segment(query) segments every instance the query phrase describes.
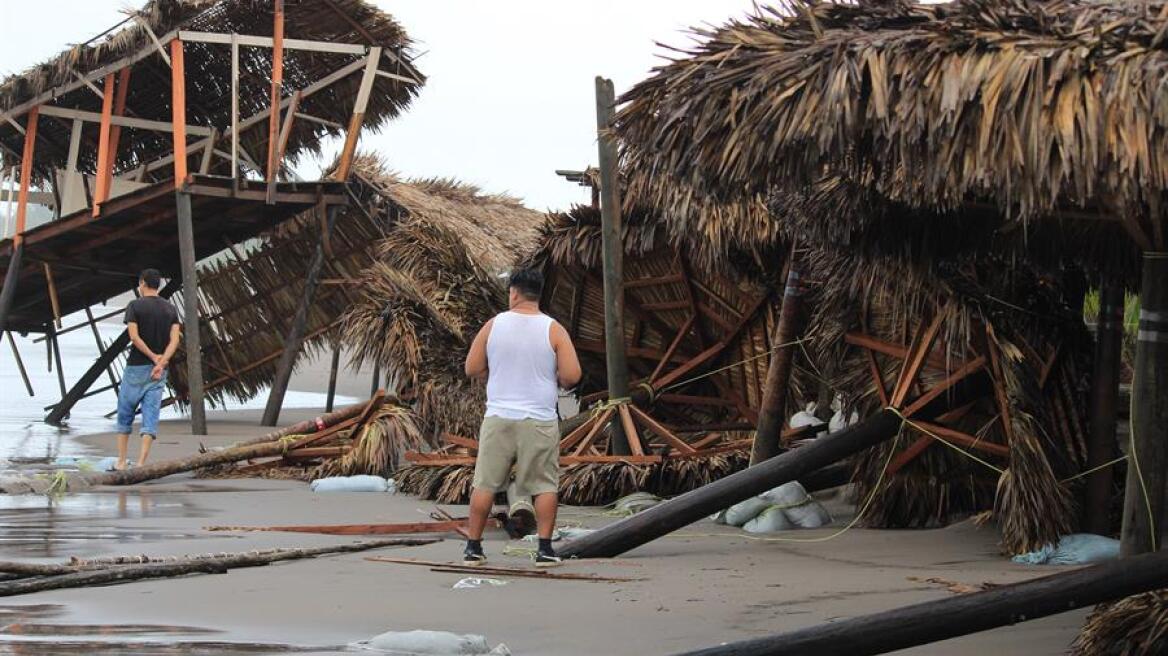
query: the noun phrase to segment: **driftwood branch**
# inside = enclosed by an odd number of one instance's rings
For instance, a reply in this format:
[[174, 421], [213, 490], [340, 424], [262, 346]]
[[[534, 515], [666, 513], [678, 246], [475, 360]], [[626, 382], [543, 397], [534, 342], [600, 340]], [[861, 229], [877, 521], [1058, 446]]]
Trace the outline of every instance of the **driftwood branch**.
[[224, 573], [230, 569], [260, 566], [282, 561], [309, 558], [328, 554], [357, 552], [392, 546], [413, 546], [429, 544], [442, 540], [435, 538], [398, 538], [333, 546], [260, 552], [249, 552], [209, 557], [203, 556], [189, 557], [174, 561], [127, 565], [113, 565], [92, 569], [65, 566], [69, 571], [11, 581], [0, 582], [0, 597], [13, 596], [48, 590], [115, 584], [139, 580], [176, 577], [192, 574]]

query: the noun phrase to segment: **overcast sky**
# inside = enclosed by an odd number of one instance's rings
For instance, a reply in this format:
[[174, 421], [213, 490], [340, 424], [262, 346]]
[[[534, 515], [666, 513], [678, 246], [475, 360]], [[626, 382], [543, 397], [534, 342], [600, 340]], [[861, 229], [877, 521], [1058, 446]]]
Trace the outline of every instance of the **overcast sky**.
[[[423, 55], [417, 65], [430, 79], [408, 112], [379, 133], [363, 139], [361, 146], [382, 152], [394, 168], [409, 176], [448, 176], [474, 183], [490, 192], [511, 192], [536, 209], [562, 208], [588, 199], [586, 191], [556, 177], [554, 168], [582, 168], [596, 162], [594, 76], [598, 74], [612, 78], [619, 93], [647, 75], [664, 52], [655, 41], [681, 46], [690, 42], [684, 28], [703, 23], [719, 23], [750, 10], [751, 0], [505, 0], [494, 2], [471, 0], [374, 0], [401, 21]], [[8, 75], [49, 58], [72, 43], [84, 41], [122, 19], [123, 0], [39, 0], [35, 2], [0, 1], [0, 73]], [[315, 177], [317, 166], [301, 166], [301, 175]]]

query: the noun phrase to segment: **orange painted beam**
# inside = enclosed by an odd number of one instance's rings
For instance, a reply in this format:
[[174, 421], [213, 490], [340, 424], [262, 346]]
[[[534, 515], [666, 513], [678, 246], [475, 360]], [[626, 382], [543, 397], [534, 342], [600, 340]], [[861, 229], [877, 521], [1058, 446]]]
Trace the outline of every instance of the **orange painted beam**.
[[[112, 179], [113, 171], [116, 165], [122, 127], [118, 125], [112, 125], [109, 131], [108, 164], [104, 170], [106, 180], [104, 185], [105, 195], [99, 200], [103, 202], [108, 200], [112, 190]], [[125, 67], [119, 73], [116, 86], [116, 93], [112, 112], [112, 116], [121, 116], [125, 114], [131, 69], [130, 67]]]
[[185, 84], [184, 53], [182, 41], [178, 39], [170, 41], [172, 81], [172, 121], [174, 152], [174, 174], [176, 188], [181, 188], [187, 176], [186, 110], [185, 95]]
[[114, 96], [114, 77], [112, 73], [105, 76], [101, 117], [99, 131], [99, 144], [96, 168], [96, 188], [93, 201], [92, 214], [95, 218], [100, 215], [101, 205], [108, 197], [111, 177], [109, 173], [112, 163], [110, 152], [111, 122]]
[[283, 49], [284, 29], [284, 0], [275, 0], [274, 14], [271, 85], [271, 112], [269, 120], [269, 134], [266, 179], [271, 182], [277, 179], [279, 171], [278, 146], [280, 119], [279, 107], [282, 90], [284, 55]]
[[39, 114], [39, 107], [33, 107], [28, 114], [21, 164], [20, 183], [16, 220], [16, 230], [14, 238], [14, 245], [18, 246], [22, 243], [26, 222], [27, 208], [33, 161], [35, 153], [35, 143]]

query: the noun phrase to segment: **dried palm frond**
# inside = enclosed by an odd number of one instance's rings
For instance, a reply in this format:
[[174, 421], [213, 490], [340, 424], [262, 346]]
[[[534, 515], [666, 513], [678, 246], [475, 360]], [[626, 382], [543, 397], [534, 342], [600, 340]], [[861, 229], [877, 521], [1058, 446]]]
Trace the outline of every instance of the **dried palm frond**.
[[424, 500], [432, 500], [444, 504], [468, 504], [472, 488], [474, 467], [469, 465], [451, 465], [439, 467], [415, 464], [401, 468], [397, 473], [395, 480], [399, 492], [414, 495]]
[[334, 476], [372, 475], [390, 477], [396, 472], [405, 452], [422, 448], [425, 442], [416, 424], [414, 416], [410, 409], [391, 404], [385, 404], [379, 410], [377, 416], [363, 425], [357, 436], [349, 436], [352, 446], [349, 452], [340, 457], [327, 460], [312, 472], [312, 478]]
[[1070, 652], [1074, 656], [1149, 656], [1168, 653], [1168, 591], [1160, 590], [1132, 596], [1112, 603], [1100, 604], [1088, 617]]
[[657, 467], [648, 488], [654, 493], [662, 497], [678, 495], [698, 488], [746, 468], [749, 463], [749, 451], [744, 450], [680, 459], [666, 458]]
[[570, 465], [561, 471], [560, 482], [560, 502], [571, 505], [598, 506], [609, 504], [619, 498], [635, 492], [646, 491], [655, 470], [654, 465], [638, 465], [622, 462], [611, 463], [582, 463]]

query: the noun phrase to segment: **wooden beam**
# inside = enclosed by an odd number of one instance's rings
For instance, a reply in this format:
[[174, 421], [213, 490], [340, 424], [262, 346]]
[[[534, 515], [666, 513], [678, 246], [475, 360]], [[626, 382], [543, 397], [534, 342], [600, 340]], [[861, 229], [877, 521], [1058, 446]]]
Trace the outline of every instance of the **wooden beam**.
[[380, 59], [381, 47], [375, 47], [371, 49], [359, 88], [344, 145], [341, 152], [338, 167], [334, 177], [341, 181], [347, 181], [351, 171], [352, 162], [373, 84], [376, 78], [377, 65]]
[[238, 163], [239, 147], [239, 48], [238, 35], [232, 33], [230, 39], [231, 55], [231, 148], [230, 161], [232, 178], [237, 180], [239, 171]]
[[899, 378], [890, 400], [891, 406], [898, 408], [902, 406], [927, 357], [931, 352], [933, 344], [943, 321], [948, 312], [944, 308], [939, 310], [928, 325], [923, 331], [913, 347], [909, 349], [910, 354], [903, 367]]
[[171, 67], [171, 60], [167, 52], [162, 43], [152, 29], [147, 21], [142, 14], [135, 12], [133, 16], [142, 28], [147, 32], [158, 52], [167, 65]]
[[[109, 132], [108, 158], [104, 172], [106, 178], [104, 187], [106, 195], [101, 198], [101, 202], [105, 202], [109, 197], [112, 191], [112, 181], [113, 171], [116, 166], [122, 128], [118, 125], [111, 125]], [[131, 69], [128, 67], [121, 70], [117, 79], [116, 92], [111, 118], [115, 116], [120, 117], [125, 114], [130, 80]]]
[[986, 357], [980, 356], [964, 365], [910, 404], [903, 412], [905, 416], [910, 417], [938, 396], [953, 388], [958, 382], [983, 368], [986, 363]]
[[[269, 37], [211, 32], [203, 32], [182, 30], [178, 32], [178, 36], [182, 41], [226, 45], [230, 45], [234, 39], [240, 46], [274, 48], [281, 47], [285, 50], [296, 50], [323, 53], [332, 53], [354, 55], [365, 55], [373, 49], [365, 45], [298, 39], [283, 39], [283, 31], [280, 32], [279, 47], [275, 37]], [[280, 6], [279, 10], [282, 15], [284, 10]]]
[[[848, 344], [869, 349], [874, 352], [883, 354], [903, 360], [908, 358], [908, 349], [903, 346], [886, 342], [865, 334], [852, 332], [845, 335], [844, 340]], [[964, 361], [948, 362], [943, 358], [931, 354], [926, 357], [925, 362], [930, 368], [941, 371], [948, 371], [953, 365], [962, 366]]]
[[664, 276], [627, 280], [622, 284], [626, 290], [672, 283], [683, 282], [685, 279], [682, 274], [670, 274]]
[[660, 374], [667, 362], [671, 359], [684, 338], [689, 332], [696, 320], [696, 314], [690, 314], [686, 321], [680, 328], [677, 333], [653, 371], [649, 376], [649, 383], [651, 386], [653, 382]]
[[58, 330], [62, 327], [61, 316], [61, 308], [51, 268], [48, 263], [42, 263], [54, 319], [55, 326]]
[[[279, 166], [276, 157], [279, 128], [279, 111], [282, 92], [284, 49], [283, 39], [284, 31], [284, 0], [274, 0], [272, 52], [271, 89], [270, 95], [271, 101], [271, 111], [269, 115], [268, 148], [266, 174], [266, 180], [272, 183], [277, 179]], [[269, 202], [270, 204], [271, 187], [269, 183]]]
[[930, 422], [913, 420], [913, 424], [927, 431], [956, 444], [1005, 458], [1009, 458], [1010, 452], [1008, 447], [981, 439], [975, 436], [938, 424]]
[[14, 245], [18, 247], [23, 243], [23, 234], [26, 227], [27, 209], [35, 152], [35, 142], [40, 108], [34, 107], [28, 114], [26, 130], [21, 160], [20, 183], [17, 207], [16, 229], [13, 239]]
[[[349, 76], [354, 72], [363, 68], [367, 68], [369, 58], [367, 57], [348, 64], [325, 76], [319, 80], [301, 89], [301, 100], [314, 94]], [[238, 128], [240, 132], [245, 131], [255, 125], [267, 119], [270, 115], [272, 108], [268, 107], [240, 122]], [[290, 97], [281, 101], [281, 109], [291, 101]]]
[[111, 121], [113, 105], [115, 76], [111, 72], [105, 79], [99, 131], [99, 145], [95, 175], [96, 179], [96, 189], [93, 200], [92, 209], [92, 214], [96, 219], [100, 214], [100, 206], [108, 197], [108, 186], [110, 182], [110, 178], [107, 174], [112, 164], [109, 153]]
[[[111, 114], [108, 121], [111, 126], [148, 130], [168, 133], [173, 132], [173, 123], [125, 116], [116, 116]], [[47, 105], [42, 107], [40, 113], [46, 116], [51, 116], [64, 119], [80, 120], [93, 123], [102, 123], [104, 114], [80, 110]], [[190, 135], [201, 136], [209, 136], [212, 132], [212, 128], [193, 125], [185, 125], [185, 132]]]
[[66, 164], [66, 170], [70, 172], [78, 172], [77, 166], [84, 122], [79, 119], [74, 119], [72, 122], [70, 141]]
[[[172, 90], [172, 118], [174, 161], [174, 175], [176, 189], [180, 189], [187, 179], [186, 120], [185, 97], [185, 74], [183, 45], [182, 41], [176, 39], [170, 43], [171, 52]], [[193, 285], [187, 284], [188, 293], [194, 293], [195, 289]], [[189, 216], [189, 195], [187, 204]], [[193, 256], [193, 236], [191, 246]]]
[[268, 199], [267, 203], [272, 205], [279, 171], [283, 168], [283, 161], [294, 120], [295, 111], [300, 99], [300, 94], [298, 90], [293, 95], [292, 100], [287, 109], [277, 142], [274, 162], [275, 174], [269, 178], [267, 187]]
[[648, 428], [664, 441], [680, 453], [693, 453], [697, 450], [686, 443], [671, 432], [659, 422], [642, 410], [634, 405], [629, 406], [631, 414], [635, 415], [639, 422]]
[[633, 422], [629, 408], [629, 404], [618, 405], [618, 411], [622, 428], [632, 455], [636, 456], [640, 456], [644, 455], [643, 448], [640, 437]]

